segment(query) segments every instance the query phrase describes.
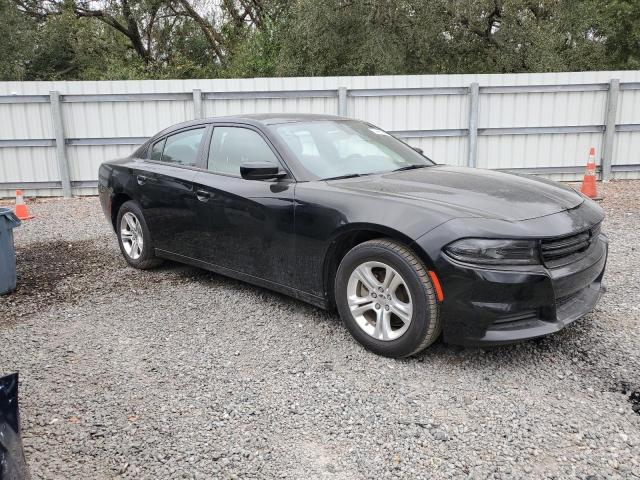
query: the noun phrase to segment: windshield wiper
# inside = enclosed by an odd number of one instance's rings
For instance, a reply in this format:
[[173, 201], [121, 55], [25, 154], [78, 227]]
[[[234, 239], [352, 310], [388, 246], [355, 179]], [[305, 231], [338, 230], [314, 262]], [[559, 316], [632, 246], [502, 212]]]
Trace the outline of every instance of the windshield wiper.
[[352, 174], [348, 174], [332, 177], [330, 177], [322, 179], [323, 181], [334, 180], [350, 178], [354, 178], [358, 177], [363, 176], [363, 174], [355, 173], [350, 173]]
[[323, 181], [334, 180], [359, 177], [367, 175], [380, 174], [395, 172], [400, 171], [416, 169], [429, 167], [431, 165], [411, 165], [403, 167], [389, 171], [374, 172], [364, 173], [354, 173], [331, 177], [326, 178], [322, 179]]
[[402, 171], [416, 169], [425, 168], [429, 166], [430, 165], [422, 165], [419, 164], [415, 165], [411, 165], [403, 167], [398, 168], [394, 170], [391, 171], [395, 172], [398, 171]]

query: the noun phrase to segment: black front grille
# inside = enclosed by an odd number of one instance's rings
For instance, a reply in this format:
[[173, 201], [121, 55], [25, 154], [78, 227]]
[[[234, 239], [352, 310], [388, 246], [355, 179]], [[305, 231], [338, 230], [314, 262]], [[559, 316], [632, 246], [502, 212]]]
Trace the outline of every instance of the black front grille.
[[543, 260], [546, 264], [553, 263], [566, 259], [587, 251], [599, 234], [601, 225], [598, 224], [590, 229], [569, 236], [547, 239], [543, 239], [541, 243], [541, 251]]

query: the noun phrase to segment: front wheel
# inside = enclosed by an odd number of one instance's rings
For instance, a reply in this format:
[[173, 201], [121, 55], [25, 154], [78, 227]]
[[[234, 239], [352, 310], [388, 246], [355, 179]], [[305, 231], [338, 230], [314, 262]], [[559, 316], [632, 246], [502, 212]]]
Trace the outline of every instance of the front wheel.
[[440, 314], [435, 291], [423, 262], [408, 247], [389, 239], [377, 239], [359, 244], [347, 253], [341, 262], [336, 273], [335, 292], [337, 307], [344, 324], [353, 336], [366, 348], [380, 355], [397, 358], [410, 356], [423, 350], [437, 339], [441, 331]]
[[141, 210], [137, 203], [130, 201], [126, 201], [121, 207], [118, 213], [116, 224], [116, 228], [120, 249], [126, 261], [132, 266], [139, 269], [147, 269], [152, 268], [162, 263], [162, 260], [155, 257], [153, 242], [147, 225]]

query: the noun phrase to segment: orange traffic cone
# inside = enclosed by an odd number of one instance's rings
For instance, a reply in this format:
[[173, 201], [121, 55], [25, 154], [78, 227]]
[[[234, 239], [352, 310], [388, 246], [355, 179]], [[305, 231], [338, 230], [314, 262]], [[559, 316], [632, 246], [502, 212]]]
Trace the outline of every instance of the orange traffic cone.
[[21, 220], [28, 220], [34, 217], [29, 214], [27, 206], [24, 202], [23, 194], [22, 190], [16, 190], [16, 194], [15, 209], [14, 211], [17, 217]]
[[589, 153], [589, 157], [586, 170], [581, 187], [581, 192], [585, 195], [592, 199], [599, 200], [603, 197], [599, 196], [597, 187], [596, 176], [595, 149], [594, 147], [591, 147]]

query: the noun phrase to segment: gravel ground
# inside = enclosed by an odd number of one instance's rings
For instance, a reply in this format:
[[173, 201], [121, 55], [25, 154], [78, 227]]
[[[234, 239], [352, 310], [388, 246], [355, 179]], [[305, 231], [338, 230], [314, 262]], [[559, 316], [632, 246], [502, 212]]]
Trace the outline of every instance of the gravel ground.
[[351, 339], [335, 315], [271, 292], [188, 267], [171, 264], [144, 273], [127, 267], [118, 250], [116, 240], [102, 216], [96, 198], [39, 201], [29, 204], [36, 218], [15, 230], [21, 287], [14, 294], [0, 298], [0, 374], [20, 370], [23, 437], [33, 478], [383, 478], [640, 478], [640, 417], [632, 408], [640, 409], [640, 236], [640, 182], [617, 182], [606, 184], [604, 206], [608, 213], [605, 228], [612, 240], [606, 282], [609, 289], [593, 313], [554, 337], [484, 351], [437, 344], [419, 357], [397, 362], [367, 353]]

